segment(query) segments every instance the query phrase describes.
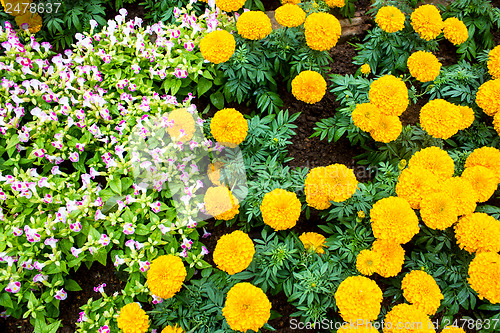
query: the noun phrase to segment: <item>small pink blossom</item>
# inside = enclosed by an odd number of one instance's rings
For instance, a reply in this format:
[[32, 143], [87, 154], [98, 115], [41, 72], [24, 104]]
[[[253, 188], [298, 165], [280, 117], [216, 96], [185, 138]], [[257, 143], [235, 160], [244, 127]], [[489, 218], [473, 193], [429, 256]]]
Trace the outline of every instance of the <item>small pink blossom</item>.
[[109, 236], [105, 235], [107, 234], [102, 234], [98, 242], [100, 244], [103, 246], [106, 246], [110, 244], [110, 240]]
[[54, 296], [56, 299], [61, 300], [65, 300], [67, 297], [67, 292], [62, 288], [59, 290], [58, 290]]
[[21, 283], [17, 281], [12, 281], [6, 286], [5, 290], [6, 292], [15, 293], [19, 292], [21, 288]]
[[134, 234], [135, 230], [135, 228], [132, 223], [125, 223], [124, 227], [123, 228], [123, 233], [127, 235], [131, 235]]
[[83, 250], [82, 249], [78, 249], [74, 247], [71, 247], [71, 251], [72, 255], [76, 257], [77, 258], [78, 258], [79, 254], [83, 252]]
[[156, 213], [160, 212], [161, 207], [161, 203], [158, 201], [155, 202], [151, 204], [150, 203], [150, 208]]
[[101, 326], [98, 331], [98, 333], [110, 333], [110, 329], [108, 325], [103, 325], [105, 326]]
[[150, 266], [150, 265], [149, 261], [139, 261], [139, 265], [141, 272], [145, 272], [149, 270]]
[[79, 222], [75, 222], [77, 223], [73, 223], [69, 225], [70, 230], [74, 232], [80, 232], [82, 228], [81, 223]]

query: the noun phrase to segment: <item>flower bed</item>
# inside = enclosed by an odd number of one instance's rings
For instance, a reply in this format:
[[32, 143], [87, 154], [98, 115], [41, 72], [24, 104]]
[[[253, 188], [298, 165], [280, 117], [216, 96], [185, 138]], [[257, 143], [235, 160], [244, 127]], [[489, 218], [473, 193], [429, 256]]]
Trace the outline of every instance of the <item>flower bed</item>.
[[[284, 5], [276, 10], [276, 20], [282, 27], [274, 29], [264, 12], [243, 10], [243, 3], [221, 0], [207, 5], [204, 13], [198, 16], [191, 5], [172, 10], [176, 23], [145, 25], [140, 18], [130, 19], [124, 9], [103, 27], [91, 19], [89, 32], [77, 33], [74, 48], [55, 55], [51, 44], [7, 24], [1, 29], [0, 170], [1, 304], [4, 316], [28, 318], [37, 332], [55, 332], [61, 324], [60, 313], [70, 293], [82, 288], [71, 276], [96, 262], [109, 267], [110, 259], [124, 283], [113, 292], [101, 281], [95, 281], [96, 296], [83, 305], [76, 324], [78, 332], [213, 332], [274, 330], [270, 323], [281, 314], [274, 303], [286, 299], [289, 325], [303, 328], [337, 330], [399, 331], [398, 323], [420, 323], [426, 332], [493, 331], [498, 328], [500, 227], [498, 193], [500, 163], [497, 49], [484, 40], [472, 45], [471, 38], [498, 23], [493, 18], [476, 31], [468, 17], [488, 19], [498, 9], [492, 7], [463, 16], [460, 1], [444, 8], [375, 1], [371, 10], [376, 25], [357, 46], [356, 72], [348, 75], [330, 74], [331, 52], [341, 37], [341, 25], [333, 13], [347, 13], [352, 2], [308, 2]], [[336, 108], [325, 119], [314, 119], [312, 137], [326, 145], [343, 140], [366, 174], [362, 175], [350, 163], [329, 163], [290, 167], [302, 151], [294, 147], [301, 115], [281, 108], [292, 96], [306, 113], [331, 96], [336, 95]], [[435, 55], [442, 43], [458, 51], [459, 62], [445, 65]], [[210, 240], [210, 231], [217, 231], [217, 239]]]

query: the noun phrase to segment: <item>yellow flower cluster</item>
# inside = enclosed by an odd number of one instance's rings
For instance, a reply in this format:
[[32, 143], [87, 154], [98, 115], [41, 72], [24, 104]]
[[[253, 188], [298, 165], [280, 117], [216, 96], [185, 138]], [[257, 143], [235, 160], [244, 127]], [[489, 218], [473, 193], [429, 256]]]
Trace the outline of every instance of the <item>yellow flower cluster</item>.
[[244, 38], [251, 40], [258, 40], [262, 39], [266, 37], [271, 33], [272, 29], [272, 25], [270, 19], [264, 12], [260, 11], [248, 11], [240, 15], [236, 23], [236, 27], [239, 34]]
[[357, 104], [351, 115], [354, 124], [362, 130], [362, 131], [371, 132], [379, 121], [381, 117], [381, 113], [378, 107], [371, 103], [365, 103], [361, 104]]
[[380, 256], [380, 261], [376, 265], [376, 273], [386, 278], [391, 277], [397, 276], [402, 269], [404, 261], [405, 251], [400, 244], [391, 241], [385, 240], [381, 240], [377, 239], [372, 245], [371, 251], [373, 251]]
[[380, 253], [370, 250], [365, 249], [365, 250], [360, 251], [356, 259], [356, 268], [361, 274], [369, 276], [377, 272], [378, 266], [380, 262], [381, 258]]
[[277, 188], [270, 192], [265, 194], [261, 204], [260, 208], [264, 222], [275, 230], [285, 230], [294, 227], [300, 216], [301, 210], [301, 203], [294, 192], [289, 192], [285, 190]]
[[413, 209], [420, 209], [420, 204], [424, 197], [437, 192], [439, 189], [439, 178], [431, 171], [420, 166], [414, 166], [403, 170], [400, 175], [396, 187], [396, 192], [399, 197], [405, 198]]
[[366, 64], [363, 64], [360, 68], [361, 73], [365, 75], [367, 75], [371, 73], [371, 69], [369, 65], [370, 64], [364, 63]]
[[306, 103], [313, 104], [318, 102], [322, 99], [326, 92], [327, 85], [325, 80], [321, 74], [314, 71], [307, 70], [303, 71], [293, 79], [291, 83], [292, 93], [295, 98]]
[[399, 244], [404, 244], [410, 241], [412, 237], [419, 232], [419, 222], [417, 216], [406, 199], [399, 197], [387, 197], [376, 202], [370, 212], [371, 224], [374, 236], [378, 239], [387, 240]]
[[210, 123], [210, 129], [213, 136], [220, 144], [225, 145], [231, 148], [234, 148], [245, 140], [248, 130], [248, 122], [240, 112], [233, 108], [226, 108], [216, 112]]
[[292, 4], [296, 5], [302, 2], [300, 1], [302, 0], [281, 0], [281, 3], [284, 4]]
[[278, 23], [283, 26], [288, 27], [296, 27], [304, 23], [306, 17], [306, 13], [297, 5], [291, 4], [286, 4], [276, 9], [275, 14], [275, 18]]
[[375, 18], [375, 21], [380, 28], [384, 31], [389, 33], [393, 33], [401, 30], [404, 28], [405, 20], [405, 15], [397, 8], [393, 6], [384, 6], [379, 9]]
[[480, 299], [486, 299], [494, 304], [500, 303], [500, 254], [492, 252], [485, 252], [483, 253], [477, 253], [475, 257], [470, 264], [468, 271], [469, 276], [468, 281], [472, 289], [476, 291]]
[[424, 197], [420, 204], [420, 213], [422, 220], [429, 228], [443, 230], [453, 225], [458, 219], [458, 208], [457, 201], [446, 192], [437, 192]]
[[211, 62], [215, 64], [219, 64], [228, 61], [234, 53], [236, 44], [233, 36], [228, 31], [224, 30], [216, 30], [218, 31], [213, 31], [208, 34], [204, 36], [200, 42], [200, 50], [202, 55], [204, 59]]
[[421, 38], [428, 41], [436, 38], [442, 31], [444, 27], [444, 23], [438, 10], [436, 6], [432, 5], [422, 5], [413, 12], [411, 16], [411, 23], [413, 28], [418, 34]]
[[457, 244], [463, 249], [471, 253], [478, 252], [500, 252], [500, 221], [484, 213], [473, 213], [468, 215], [461, 217], [455, 227], [455, 235], [457, 240]]
[[395, 306], [387, 313], [384, 322], [384, 333], [399, 333], [403, 332], [426, 333], [435, 333], [434, 326], [429, 317], [421, 310], [414, 305], [411, 305], [403, 303]]
[[129, 303], [122, 307], [120, 311], [119, 315], [117, 319], [117, 327], [125, 333], [146, 333], [149, 328], [149, 318], [145, 311], [141, 308], [139, 304], [134, 302], [135, 303]]
[[428, 315], [434, 315], [439, 307], [444, 298], [439, 287], [433, 277], [424, 271], [415, 270], [405, 275], [402, 281], [403, 296], [407, 301], [423, 312]]
[[308, 250], [313, 251], [319, 254], [321, 254], [325, 253], [323, 247], [325, 247], [326, 238], [322, 235], [314, 232], [304, 232], [299, 238], [304, 246], [305, 249]]
[[454, 199], [457, 207], [457, 215], [459, 216], [469, 214], [474, 212], [476, 208], [477, 204], [477, 194], [473, 188], [471, 182], [463, 178], [459, 177], [452, 177], [444, 182], [442, 186], [443, 191], [450, 197]]
[[346, 321], [351, 321], [355, 322], [360, 319], [368, 321], [376, 320], [380, 312], [383, 296], [381, 290], [375, 281], [363, 276], [350, 276], [341, 282], [335, 294], [335, 300], [341, 317]]
[[168, 134], [172, 137], [173, 140], [183, 142], [189, 142], [193, 137], [195, 130], [195, 121], [191, 113], [188, 112], [186, 108], [181, 108], [173, 111], [168, 114], [168, 121], [173, 122], [173, 126], [167, 129]]
[[441, 333], [466, 333], [465, 330], [457, 326], [448, 326], [444, 327]]
[[500, 110], [500, 79], [494, 79], [484, 82], [479, 88], [476, 94], [476, 102], [479, 107], [489, 116], [495, 116]]
[[407, 87], [401, 79], [391, 75], [385, 75], [372, 82], [369, 91], [369, 98], [370, 102], [378, 107], [383, 114], [390, 116], [400, 116], [405, 111], [409, 104], [408, 93]]
[[350, 198], [355, 192], [357, 188], [358, 182], [354, 174], [353, 170], [348, 168], [344, 165], [340, 164], [335, 164], [325, 167], [319, 167], [311, 169], [305, 179], [305, 191], [307, 204], [312, 207], [321, 210], [328, 208], [331, 204], [330, 201], [338, 202], [342, 202]]
[[217, 186], [221, 186], [222, 184], [220, 181], [221, 175], [220, 170], [224, 167], [224, 163], [220, 161], [218, 161], [214, 163], [210, 163], [207, 168], [207, 175], [209, 179], [213, 184]]
[[178, 327], [176, 323], [174, 326], [169, 325], [164, 328], [161, 332], [162, 333], [184, 333], [184, 330], [179, 325]]
[[457, 105], [453, 104], [442, 99], [435, 99], [430, 101], [421, 108], [420, 113], [420, 123], [423, 129], [430, 135], [436, 138], [447, 139], [457, 133], [462, 126], [462, 117], [460, 109]]
[[377, 123], [376, 122], [374, 127], [370, 133], [372, 137], [375, 141], [387, 143], [396, 140], [399, 136], [402, 130], [402, 124], [400, 120], [397, 116], [390, 116], [382, 114]]
[[462, 21], [455, 17], [450, 17], [444, 21], [443, 33], [445, 38], [455, 45], [459, 45], [467, 41], [468, 37], [468, 30], [466, 26]]
[[238, 199], [234, 196], [228, 188], [224, 186], [216, 186], [208, 188], [205, 194], [204, 199], [205, 208], [208, 214], [214, 216], [215, 219], [220, 220], [230, 220], [239, 213], [239, 203]]
[[487, 168], [491, 171], [496, 175], [496, 179], [500, 184], [500, 150], [493, 147], [489, 147], [485, 146], [480, 148], [475, 149], [467, 158], [465, 164], [465, 168], [476, 166], [482, 166]]
[[172, 298], [181, 288], [187, 274], [187, 272], [180, 257], [168, 254], [160, 256], [153, 260], [147, 273], [147, 285], [152, 294], [164, 299]]
[[496, 46], [496, 47], [489, 51], [487, 65], [489, 73], [494, 79], [499, 79], [500, 77], [500, 46]]
[[435, 55], [430, 52], [424, 51], [417, 51], [410, 56], [407, 61], [407, 65], [411, 75], [421, 82], [427, 82], [435, 80], [438, 76], [441, 68], [441, 64]]
[[325, 2], [328, 6], [332, 8], [337, 7], [344, 7], [345, 5], [345, 0], [325, 0]]
[[478, 166], [466, 167], [461, 176], [461, 177], [469, 181], [471, 184], [476, 194], [476, 202], [486, 202], [493, 195], [496, 190], [498, 186], [498, 182], [495, 173], [489, 169], [485, 167], [477, 165]]
[[231, 329], [242, 332], [246, 332], [250, 330], [257, 332], [260, 328], [266, 324], [270, 317], [271, 303], [267, 297], [263, 290], [247, 282], [242, 282], [233, 286], [229, 291], [227, 295], [225, 305], [222, 311], [225, 318]]
[[321, 12], [322, 13], [313, 13], [307, 16], [304, 26], [305, 28], [305, 36], [307, 45], [313, 50], [324, 51], [329, 50], [335, 46], [341, 34], [341, 27], [340, 23], [336, 17], [330, 14]]
[[475, 114], [473, 109], [467, 106], [458, 106], [460, 115], [461, 116], [460, 121], [459, 130], [463, 130], [471, 126], [474, 121], [475, 117]]
[[245, 0], [215, 0], [215, 5], [222, 10], [228, 12], [237, 11], [243, 7], [245, 3]]
[[248, 235], [240, 230], [237, 230], [229, 234], [223, 235], [217, 242], [213, 255], [213, 260], [217, 267], [231, 275], [238, 273], [246, 269], [252, 261], [255, 251], [254, 243]]
[[436, 146], [433, 146], [422, 149], [414, 154], [411, 158], [408, 163], [409, 168], [417, 167], [421, 167], [431, 172], [435, 175], [441, 180], [445, 180], [452, 177], [454, 173], [454, 161], [446, 151]]

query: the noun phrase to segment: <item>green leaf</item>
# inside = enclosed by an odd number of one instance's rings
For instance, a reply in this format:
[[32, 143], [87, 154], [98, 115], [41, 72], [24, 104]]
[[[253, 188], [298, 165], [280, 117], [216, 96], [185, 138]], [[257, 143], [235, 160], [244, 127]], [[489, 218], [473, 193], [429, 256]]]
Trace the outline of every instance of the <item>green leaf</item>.
[[219, 109], [223, 109], [224, 107], [224, 98], [223, 94], [219, 91], [210, 95], [210, 99], [212, 103], [215, 107]]
[[65, 289], [69, 291], [78, 291], [82, 290], [82, 289], [77, 282], [71, 279], [67, 279], [66, 281], [65, 279]]
[[206, 79], [206, 78], [203, 77], [199, 79], [197, 87], [197, 91], [199, 96], [203, 95], [205, 93], [211, 88], [213, 84], [212, 81]]
[[118, 194], [121, 194], [122, 190], [121, 182], [119, 178], [116, 177], [116, 174], [115, 177], [110, 183], [109, 182], [111, 188], [113, 191], [114, 192]]
[[13, 304], [9, 294], [7, 293], [2, 293], [0, 296], [0, 306], [2, 306], [8, 308], [13, 308]]

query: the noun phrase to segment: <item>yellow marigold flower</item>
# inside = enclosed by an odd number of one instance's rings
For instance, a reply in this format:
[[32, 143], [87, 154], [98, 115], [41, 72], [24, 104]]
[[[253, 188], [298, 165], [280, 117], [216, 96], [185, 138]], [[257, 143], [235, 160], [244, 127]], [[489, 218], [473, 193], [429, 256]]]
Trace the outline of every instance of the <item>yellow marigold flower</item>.
[[322, 235], [314, 232], [304, 232], [299, 238], [304, 246], [305, 249], [313, 251], [319, 254], [323, 254], [325, 252], [323, 248], [324, 247], [326, 247], [324, 243], [326, 242], [326, 238]]
[[477, 165], [479, 166], [468, 167], [464, 170], [461, 176], [463, 178], [469, 180], [474, 190], [477, 194], [477, 202], [486, 202], [493, 194], [496, 190], [498, 186], [497, 178], [493, 171], [485, 167]]
[[421, 38], [428, 41], [436, 38], [441, 32], [444, 27], [444, 23], [438, 10], [436, 6], [432, 5], [422, 5], [413, 12], [411, 16], [411, 23], [413, 28], [418, 34]]
[[467, 158], [465, 164], [465, 168], [476, 166], [482, 166], [487, 168], [494, 172], [497, 178], [497, 182], [500, 182], [500, 150], [496, 148], [484, 146], [480, 148], [475, 149]]
[[188, 112], [186, 108], [181, 108], [173, 111], [168, 114], [168, 121], [173, 121], [173, 126], [167, 129], [168, 134], [176, 141], [185, 142], [189, 142], [193, 137], [195, 130], [195, 121], [191, 113]]
[[430, 171], [438, 177], [443, 180], [445, 180], [452, 177], [454, 173], [454, 162], [447, 152], [439, 147], [432, 146], [430, 147], [424, 148], [414, 154], [410, 159], [408, 164], [409, 168], [416, 167], [421, 167]]
[[400, 244], [404, 244], [410, 241], [413, 236], [419, 232], [419, 224], [417, 216], [406, 199], [399, 197], [387, 197], [376, 202], [370, 212], [371, 224], [374, 236], [378, 239], [385, 239]]
[[152, 294], [165, 299], [173, 297], [181, 288], [187, 274], [187, 273], [181, 258], [170, 254], [160, 256], [153, 260], [147, 273], [147, 285]]
[[236, 44], [233, 36], [228, 31], [224, 30], [216, 30], [218, 31], [213, 31], [208, 34], [204, 36], [200, 42], [200, 50], [202, 55], [204, 59], [209, 61], [215, 64], [219, 64], [228, 61], [234, 53]]
[[226, 12], [238, 11], [240, 9], [244, 6], [245, 2], [245, 0], [215, 0], [215, 5], [222, 10]]
[[205, 207], [208, 214], [214, 216], [215, 219], [220, 220], [230, 220], [236, 216], [239, 212], [239, 203], [238, 199], [234, 196], [228, 188], [224, 186], [217, 186], [215, 187], [211, 187], [206, 191], [204, 199]]
[[363, 276], [350, 276], [341, 282], [335, 294], [335, 300], [341, 316], [345, 321], [352, 321], [356, 322], [359, 318], [368, 321], [376, 320], [380, 312], [381, 307], [381, 303], [383, 299], [382, 292], [380, 288], [375, 281]]
[[[500, 254], [492, 252], [486, 252], [484, 253], [477, 253], [475, 257], [470, 264], [468, 271], [469, 276], [468, 281], [472, 289], [476, 291], [480, 299], [486, 299], [493, 304], [500, 303]], [[444, 333], [452, 333], [447, 331]]]
[[438, 177], [430, 171], [420, 166], [413, 166], [415, 167], [404, 169], [400, 174], [396, 188], [397, 195], [407, 200], [413, 209], [420, 209], [420, 204], [423, 198], [440, 190]]
[[458, 207], [456, 201], [446, 193], [441, 192], [439, 193], [435, 193], [424, 197], [420, 204], [420, 214], [424, 223], [430, 228], [434, 229], [443, 230], [453, 225], [458, 219]]
[[496, 47], [489, 51], [487, 64], [488, 70], [491, 76], [495, 79], [499, 79], [500, 77], [500, 46], [496, 46]]
[[371, 73], [371, 69], [369, 64], [365, 63], [366, 64], [363, 64], [360, 68], [361, 73], [365, 75], [369, 75], [367, 74]]
[[460, 119], [459, 130], [463, 130], [471, 126], [475, 119], [475, 114], [473, 109], [467, 106], [458, 106], [459, 110], [459, 113], [461, 117]]
[[331, 205], [329, 198], [329, 182], [327, 176], [327, 171], [326, 167], [317, 167], [310, 170], [305, 179], [305, 187], [306, 201], [309, 206], [319, 210], [323, 210], [329, 208]]
[[264, 12], [260, 11], [248, 11], [241, 14], [236, 23], [236, 27], [239, 34], [244, 38], [252, 40], [258, 40], [262, 39], [266, 37], [271, 33], [272, 29], [272, 25], [270, 19]]
[[404, 261], [405, 251], [400, 244], [395, 243], [391, 241], [376, 239], [372, 246], [372, 250], [381, 257], [376, 272], [383, 277], [387, 278], [397, 276], [402, 269]]
[[434, 315], [439, 307], [444, 298], [439, 287], [433, 277], [424, 271], [414, 270], [407, 274], [406, 274], [402, 281], [403, 296], [407, 301], [428, 315]]
[[19, 27], [24, 30], [28, 29], [30, 33], [34, 34], [41, 30], [42, 26], [42, 17], [37, 13], [32, 14], [29, 10], [27, 12], [21, 15], [16, 16], [15, 19], [16, 22]]
[[408, 91], [405, 84], [401, 79], [391, 75], [385, 75], [372, 82], [369, 91], [369, 98], [370, 102], [377, 106], [383, 114], [394, 116], [399, 116], [405, 111], [409, 104]]
[[304, 25], [306, 42], [309, 47], [314, 50], [323, 51], [329, 50], [335, 46], [341, 34], [341, 27], [340, 23], [336, 17], [330, 14], [321, 12], [322, 13], [313, 13], [307, 16]]
[[222, 184], [220, 181], [221, 176], [220, 171], [224, 166], [223, 162], [218, 161], [214, 163], [210, 163], [207, 169], [207, 175], [209, 179], [213, 184], [217, 186], [221, 186]]
[[[5, 12], [10, 15], [15, 16], [23, 15], [24, 14], [28, 13], [32, 14], [29, 11], [29, 5], [33, 2], [30, 0], [1, 0], [1, 2]], [[27, 9], [26, 11], [23, 9]]]
[[178, 327], [176, 323], [175, 326], [173, 326], [169, 325], [164, 328], [161, 332], [162, 333], [184, 333], [184, 330], [179, 325]]
[[270, 192], [265, 194], [261, 204], [260, 208], [264, 222], [275, 230], [285, 230], [294, 227], [300, 216], [301, 210], [301, 204], [295, 193], [277, 188]]
[[379, 122], [381, 117], [381, 113], [378, 107], [371, 103], [365, 103], [361, 104], [357, 104], [351, 115], [352, 117], [353, 123], [363, 131], [369, 132], [372, 131], [375, 126]]
[[476, 208], [477, 204], [477, 194], [468, 180], [460, 177], [453, 177], [445, 181], [442, 186], [442, 190], [448, 194], [455, 201], [457, 208], [457, 213], [459, 216], [469, 214], [474, 212]]
[[267, 297], [263, 290], [247, 282], [242, 282], [233, 286], [229, 291], [226, 298], [226, 302], [222, 312], [231, 329], [236, 331], [245, 332], [248, 330], [259, 331], [260, 328], [266, 324], [270, 317], [271, 303]]
[[465, 24], [459, 19], [454, 17], [450, 17], [444, 21], [443, 33], [445, 38], [455, 45], [459, 45], [467, 41], [468, 37], [468, 30]]
[[341, 326], [337, 331], [337, 333], [347, 333], [351, 332], [360, 333], [379, 333], [379, 332], [374, 326], [367, 324], [369, 323], [364, 323], [360, 325], [355, 325], [354, 322], [349, 322], [344, 325]]
[[465, 330], [457, 326], [445, 326], [441, 332], [442, 333], [466, 333]]
[[238, 273], [246, 269], [252, 261], [255, 251], [254, 243], [247, 234], [239, 230], [237, 230], [229, 234], [223, 235], [217, 242], [213, 255], [213, 259], [218, 268], [226, 272], [231, 275]]
[[486, 114], [490, 116], [494, 116], [500, 109], [500, 79], [495, 79], [487, 81], [480, 86], [476, 94], [476, 103]]
[[332, 8], [337, 7], [344, 7], [345, 5], [345, 0], [325, 0], [325, 2], [328, 6]]
[[299, 0], [281, 0], [281, 3], [284, 4], [292, 4], [296, 5], [302, 2]]
[[461, 116], [458, 106], [441, 99], [435, 99], [430, 101], [421, 108], [420, 113], [420, 123], [423, 129], [430, 135], [436, 138], [447, 139], [457, 133], [460, 127], [461, 120]]
[[459, 247], [471, 253], [476, 252], [500, 252], [500, 221], [496, 220], [495, 218], [484, 213], [473, 213], [468, 215], [461, 217], [455, 228], [455, 234]]
[[374, 251], [368, 250], [363, 250], [357, 255], [356, 264], [356, 268], [361, 274], [369, 276], [377, 272], [381, 260], [380, 253]]
[[340, 164], [334, 164], [326, 167], [326, 169], [328, 180], [328, 197], [329, 201], [342, 202], [350, 198], [355, 192], [357, 188], [358, 182], [352, 169], [347, 168], [347, 166]]
[[231, 148], [234, 148], [245, 140], [248, 130], [248, 122], [240, 112], [233, 108], [226, 108], [216, 112], [210, 123], [210, 129], [213, 136], [218, 142]]
[[149, 318], [145, 311], [141, 308], [139, 304], [134, 302], [127, 304], [121, 308], [119, 315], [117, 319], [117, 326], [125, 333], [144, 333], [148, 331], [149, 327]]
[[306, 13], [297, 5], [291, 4], [286, 4], [276, 9], [275, 14], [275, 18], [278, 23], [283, 26], [288, 27], [296, 27], [304, 23], [306, 17]]
[[375, 21], [380, 28], [384, 31], [389, 33], [393, 33], [402, 30], [404, 27], [405, 19], [405, 15], [397, 8], [393, 6], [384, 6], [379, 9], [375, 18]]
[[420, 309], [413, 305], [403, 303], [395, 306], [386, 314], [383, 331], [385, 333], [400, 333], [404, 332], [427, 333], [435, 333], [434, 326], [429, 317]]
[[370, 132], [371, 135], [374, 140], [380, 142], [388, 143], [397, 139], [402, 131], [402, 124], [400, 120], [397, 116], [390, 116], [382, 114], [380, 117], [378, 122], [376, 122], [373, 128]]
[[322, 99], [326, 92], [327, 85], [325, 80], [321, 74], [317, 72], [306, 70], [308, 71], [303, 71], [293, 79], [291, 85], [292, 89], [292, 93], [297, 99], [306, 103], [313, 104], [318, 102]]
[[427, 82], [435, 80], [438, 76], [441, 68], [441, 64], [435, 55], [430, 52], [426, 51], [417, 51], [410, 56], [407, 61], [407, 65], [411, 75], [416, 79], [421, 82]]

